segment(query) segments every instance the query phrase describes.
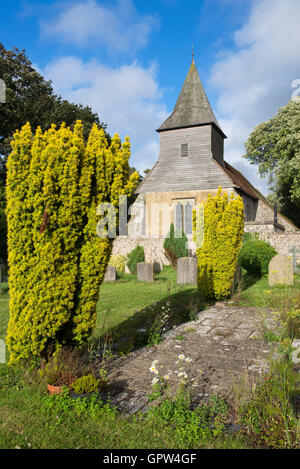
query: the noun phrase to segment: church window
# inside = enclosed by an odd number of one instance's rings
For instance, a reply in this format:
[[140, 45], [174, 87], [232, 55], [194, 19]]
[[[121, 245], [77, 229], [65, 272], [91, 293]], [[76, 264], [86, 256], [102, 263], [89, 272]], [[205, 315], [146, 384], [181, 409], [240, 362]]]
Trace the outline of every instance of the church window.
[[191, 235], [192, 233], [192, 221], [193, 215], [192, 206], [191, 202], [183, 203], [178, 202], [175, 207], [175, 222], [174, 227], [176, 232], [180, 232], [184, 231], [186, 235]]
[[190, 203], [186, 203], [184, 206], [184, 230], [186, 235], [191, 235], [192, 233], [192, 206]]

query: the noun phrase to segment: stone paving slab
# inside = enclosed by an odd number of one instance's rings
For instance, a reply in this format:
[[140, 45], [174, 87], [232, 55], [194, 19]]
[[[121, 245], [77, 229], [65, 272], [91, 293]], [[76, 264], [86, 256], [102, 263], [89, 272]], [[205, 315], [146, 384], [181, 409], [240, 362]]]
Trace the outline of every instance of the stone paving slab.
[[[135, 351], [123, 357], [115, 358], [108, 363], [108, 378], [116, 391], [112, 399], [112, 403], [128, 414], [132, 414], [140, 410], [145, 411], [148, 407], [147, 395], [151, 394], [152, 390], [151, 382], [154, 376], [149, 370], [152, 362], [158, 360], [157, 367], [161, 375], [169, 374], [170, 389], [175, 391], [178, 387], [178, 373], [183, 364], [191, 382], [198, 405], [214, 393], [229, 400], [232, 395], [233, 386], [241, 381], [243, 377], [247, 375], [247, 379], [257, 380], [268, 368], [268, 359], [272, 350], [271, 345], [264, 342], [262, 338], [262, 321], [275, 331], [277, 325], [271, 317], [263, 318], [262, 311], [254, 308], [242, 307], [236, 307], [222, 303], [217, 304], [198, 314], [196, 320], [178, 326], [165, 334], [163, 342], [150, 348], [146, 347]], [[188, 363], [177, 358], [181, 354], [192, 360]], [[183, 336], [184, 340], [175, 340], [178, 335]]]

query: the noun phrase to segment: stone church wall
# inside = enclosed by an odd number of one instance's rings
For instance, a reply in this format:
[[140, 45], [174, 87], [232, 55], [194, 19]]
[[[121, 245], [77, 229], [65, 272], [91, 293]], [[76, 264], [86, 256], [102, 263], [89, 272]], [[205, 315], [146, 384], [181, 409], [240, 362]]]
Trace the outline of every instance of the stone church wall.
[[165, 255], [163, 246], [164, 238], [148, 238], [140, 237], [136, 238], [126, 237], [117, 237], [114, 241], [112, 255], [119, 254], [126, 256], [130, 252], [138, 245], [144, 247], [145, 254], [145, 258], [146, 262], [153, 262], [158, 259], [161, 259], [164, 265], [169, 265], [169, 262]]
[[290, 249], [294, 247], [296, 248], [298, 252], [296, 257], [298, 262], [300, 263], [300, 231], [292, 233], [293, 232], [279, 232], [275, 233], [261, 232], [259, 234], [260, 239], [262, 239], [270, 243], [279, 253], [287, 256], [291, 256]]
[[[112, 254], [121, 254], [126, 256], [128, 253], [138, 245], [144, 246], [146, 262], [153, 262], [157, 259], [161, 259], [165, 266], [170, 264], [165, 255], [163, 246], [164, 238], [152, 238], [152, 239], [140, 237], [136, 238], [126, 237], [117, 237], [114, 242]], [[297, 257], [298, 262], [300, 263], [300, 232], [275, 232], [270, 230], [273, 225], [261, 225], [264, 229], [263, 231], [259, 231], [257, 225], [255, 230], [251, 230], [258, 232], [260, 238], [268, 242], [280, 253], [284, 255], [291, 256], [290, 250], [293, 246], [298, 250]]]

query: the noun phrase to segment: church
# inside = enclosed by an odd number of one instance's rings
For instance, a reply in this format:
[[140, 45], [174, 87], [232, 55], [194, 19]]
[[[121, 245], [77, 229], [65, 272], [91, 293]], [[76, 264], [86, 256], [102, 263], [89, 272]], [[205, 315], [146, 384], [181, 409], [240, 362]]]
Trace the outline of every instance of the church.
[[192, 211], [200, 203], [204, 202], [209, 194], [215, 196], [220, 185], [229, 194], [233, 192], [242, 197], [245, 211], [245, 231], [262, 232], [294, 232], [298, 229], [291, 221], [276, 211], [264, 196], [248, 181], [244, 175], [224, 160], [224, 141], [226, 137], [215, 116], [206, 94], [193, 59], [173, 112], [157, 130], [159, 137], [159, 153], [158, 160], [136, 191], [137, 198], [131, 209], [131, 216], [128, 226], [127, 244], [117, 240], [114, 251], [125, 255], [137, 244], [143, 245], [149, 261], [156, 255], [163, 257], [162, 243], [169, 231], [171, 222], [173, 222], [176, 230], [182, 228], [192, 243]]

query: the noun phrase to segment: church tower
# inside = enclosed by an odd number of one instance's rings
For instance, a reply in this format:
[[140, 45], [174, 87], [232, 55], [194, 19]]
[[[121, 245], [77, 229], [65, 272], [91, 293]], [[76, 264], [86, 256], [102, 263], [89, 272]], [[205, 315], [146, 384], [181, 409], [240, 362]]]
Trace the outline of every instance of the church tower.
[[[187, 235], [192, 235], [192, 209], [200, 202], [206, 199], [209, 192], [214, 194], [220, 185], [225, 189], [232, 189], [232, 182], [224, 170], [224, 141], [226, 137], [215, 116], [207, 97], [195, 64], [193, 60], [172, 114], [162, 124], [157, 131], [159, 135], [159, 155], [158, 160], [143, 182], [136, 191], [139, 195], [139, 203], [145, 203], [147, 216], [145, 223], [147, 236], [165, 237], [170, 227], [170, 222], [175, 222], [175, 229], [183, 229]], [[153, 208], [159, 204], [159, 208]]]
[[158, 129], [160, 144], [158, 161], [148, 176], [138, 189], [138, 193], [202, 190], [211, 190], [221, 185], [225, 188], [232, 187], [232, 183], [226, 176], [222, 170], [224, 166], [224, 160], [223, 156], [225, 135], [220, 126], [209, 103], [195, 64], [193, 60], [176, 104], [172, 113]]
[[251, 226], [250, 231], [261, 225], [271, 227], [267, 229], [293, 229], [297, 228], [287, 219], [280, 215], [280, 222], [274, 225], [273, 208], [264, 196], [237, 170], [224, 160], [224, 140], [226, 136], [222, 130], [214, 114], [201, 81], [193, 59], [181, 91], [172, 113], [157, 130], [159, 137], [159, 155], [157, 161], [137, 190], [138, 197], [131, 210], [131, 218], [128, 225], [128, 231], [129, 237], [145, 237], [149, 239], [160, 238], [162, 241], [169, 231], [172, 221], [176, 230], [183, 230], [192, 241], [192, 211], [200, 203], [204, 202], [209, 194], [215, 196], [220, 186], [229, 193], [234, 192], [242, 197], [245, 209], [245, 225]]

